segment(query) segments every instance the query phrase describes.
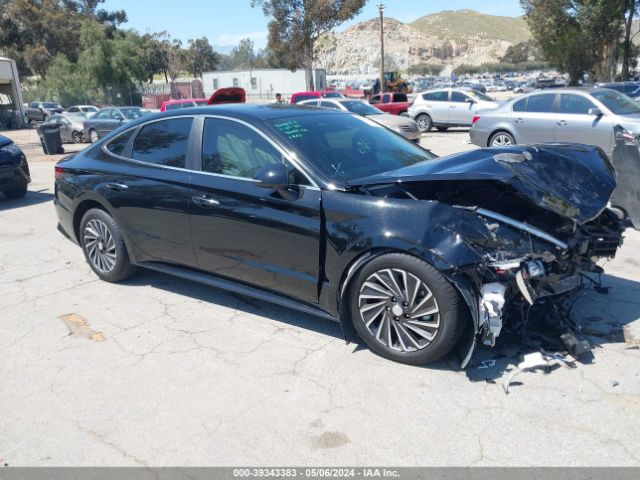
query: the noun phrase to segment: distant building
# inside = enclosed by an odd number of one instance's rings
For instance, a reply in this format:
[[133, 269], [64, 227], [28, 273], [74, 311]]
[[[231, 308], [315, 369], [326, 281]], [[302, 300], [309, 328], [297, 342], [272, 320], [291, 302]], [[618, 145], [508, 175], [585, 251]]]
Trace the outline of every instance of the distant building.
[[15, 61], [11, 59], [0, 57], [0, 129], [15, 128], [20, 128], [23, 124], [25, 111], [24, 110], [22, 92]]
[[[245, 89], [248, 100], [264, 100], [273, 99], [278, 92], [287, 97], [294, 93], [308, 90], [307, 86], [305, 71], [300, 69], [293, 72], [287, 69], [255, 69], [253, 70], [231, 71], [220, 71], [204, 72], [203, 77], [203, 83], [205, 96], [210, 96], [217, 88], [234, 87], [240, 87]], [[323, 90], [327, 88], [326, 71], [322, 69], [315, 69], [313, 73], [315, 90]]]

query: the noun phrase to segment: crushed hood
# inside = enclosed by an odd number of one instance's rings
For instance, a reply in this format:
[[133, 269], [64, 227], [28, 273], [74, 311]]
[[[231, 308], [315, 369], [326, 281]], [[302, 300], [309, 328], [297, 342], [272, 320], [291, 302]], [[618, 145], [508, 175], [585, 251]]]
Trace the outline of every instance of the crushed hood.
[[507, 184], [539, 207], [579, 223], [584, 223], [598, 216], [606, 206], [616, 186], [616, 175], [613, 166], [603, 151], [596, 147], [574, 144], [546, 144], [540, 145], [520, 146], [475, 150], [421, 163], [349, 182], [352, 187], [398, 183], [483, 180]]

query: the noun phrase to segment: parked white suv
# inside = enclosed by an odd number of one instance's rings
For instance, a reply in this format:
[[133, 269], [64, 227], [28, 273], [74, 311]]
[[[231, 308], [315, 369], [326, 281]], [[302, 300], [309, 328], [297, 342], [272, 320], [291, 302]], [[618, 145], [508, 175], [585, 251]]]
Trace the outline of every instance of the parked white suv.
[[499, 107], [500, 103], [485, 94], [468, 88], [445, 88], [419, 93], [408, 110], [409, 116], [416, 121], [421, 132], [427, 132], [434, 127], [443, 132], [450, 127], [464, 127], [471, 126], [473, 118], [478, 110], [487, 110]]

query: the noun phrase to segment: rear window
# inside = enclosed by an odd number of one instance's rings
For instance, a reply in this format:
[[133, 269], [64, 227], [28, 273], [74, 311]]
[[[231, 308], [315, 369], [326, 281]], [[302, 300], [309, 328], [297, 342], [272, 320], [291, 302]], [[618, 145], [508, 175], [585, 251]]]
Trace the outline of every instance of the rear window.
[[556, 96], [555, 94], [543, 94], [541, 95], [535, 95], [528, 98], [527, 107], [527, 112], [536, 113], [552, 113], [554, 109], [554, 104]]
[[448, 101], [448, 92], [444, 91], [440, 91], [442, 92], [434, 92], [428, 93], [423, 95], [423, 99], [427, 101], [440, 101], [444, 102]]
[[135, 129], [129, 129], [116, 137], [112, 140], [106, 145], [106, 149], [113, 154], [122, 156], [125, 148], [131, 137]]
[[132, 153], [133, 159], [149, 163], [180, 168], [185, 168], [187, 147], [192, 122], [192, 118], [186, 117], [154, 122], [146, 125], [141, 129], [134, 141]]

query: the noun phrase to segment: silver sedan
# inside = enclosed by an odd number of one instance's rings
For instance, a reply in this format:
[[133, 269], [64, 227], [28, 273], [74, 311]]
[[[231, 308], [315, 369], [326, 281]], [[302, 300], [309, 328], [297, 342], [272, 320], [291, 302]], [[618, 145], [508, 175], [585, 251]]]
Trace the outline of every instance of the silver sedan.
[[299, 102], [298, 105], [314, 106], [352, 112], [364, 116], [381, 125], [392, 130], [417, 144], [422, 136], [416, 122], [405, 116], [391, 115], [383, 112], [367, 103], [357, 99], [339, 98], [325, 98], [321, 99], [315, 99]]
[[615, 146], [614, 127], [618, 126], [634, 135], [640, 134], [640, 105], [625, 95], [613, 90], [602, 88], [566, 88], [533, 93], [513, 99], [496, 109], [476, 112], [470, 134], [470, 139], [473, 144], [482, 147], [490, 146], [495, 147], [512, 145], [551, 142], [563, 142], [595, 145], [601, 148], [611, 157]]

